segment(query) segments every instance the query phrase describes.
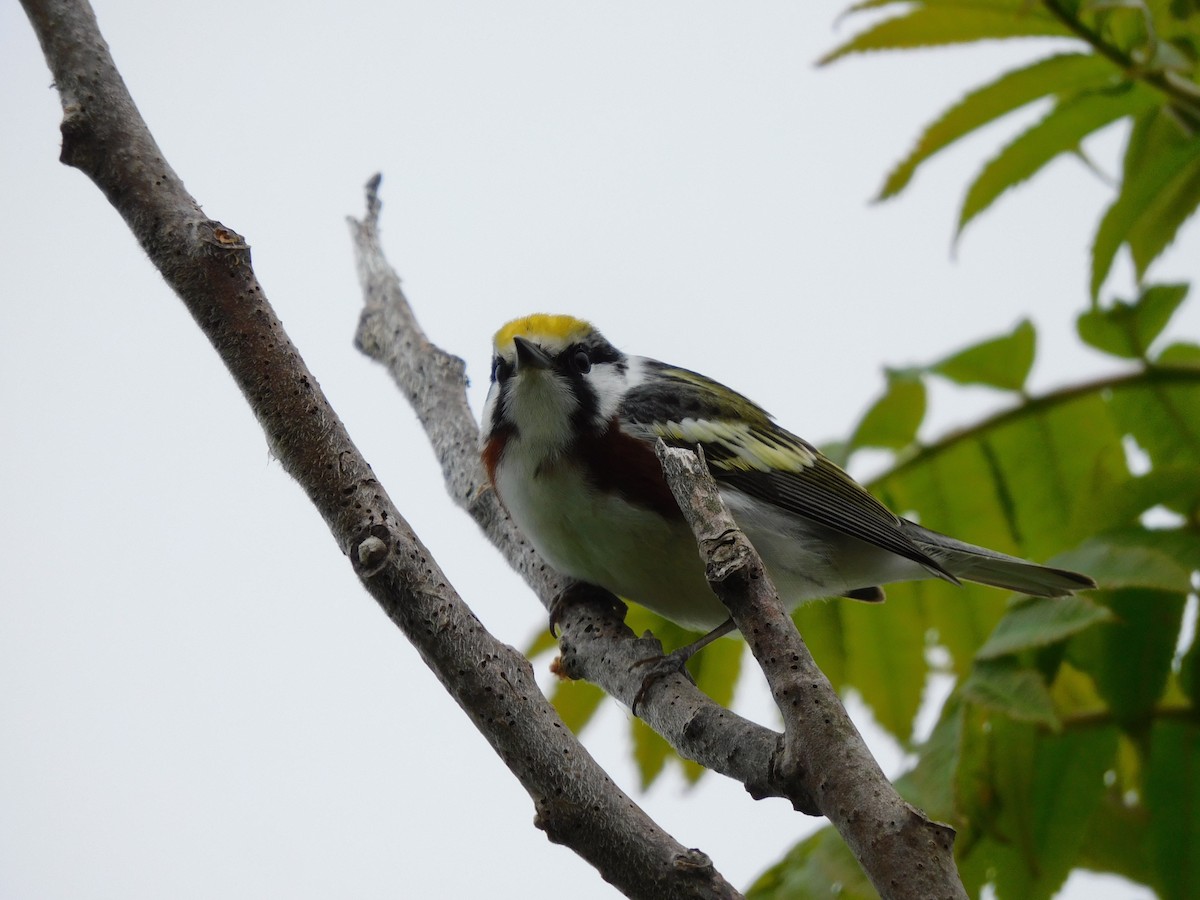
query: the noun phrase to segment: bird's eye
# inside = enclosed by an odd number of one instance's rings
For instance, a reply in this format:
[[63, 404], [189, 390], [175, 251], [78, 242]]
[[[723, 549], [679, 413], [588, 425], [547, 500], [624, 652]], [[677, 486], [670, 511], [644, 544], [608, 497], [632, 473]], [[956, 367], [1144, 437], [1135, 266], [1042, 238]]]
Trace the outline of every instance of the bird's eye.
[[498, 355], [493, 358], [490, 379], [493, 383], [505, 381], [512, 373], [513, 365]]
[[574, 351], [571, 357], [571, 365], [575, 372], [581, 375], [586, 374], [590, 371], [592, 364], [591, 358], [586, 350], [581, 348]]

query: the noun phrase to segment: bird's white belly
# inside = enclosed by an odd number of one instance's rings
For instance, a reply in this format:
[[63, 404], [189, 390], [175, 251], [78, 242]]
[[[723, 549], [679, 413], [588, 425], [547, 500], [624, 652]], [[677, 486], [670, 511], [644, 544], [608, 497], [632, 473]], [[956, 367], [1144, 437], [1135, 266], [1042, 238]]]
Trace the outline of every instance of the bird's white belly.
[[601, 586], [623, 598], [639, 603], [681, 625], [698, 630], [709, 630], [729, 618], [726, 610], [708, 586], [694, 537], [682, 519], [668, 520], [615, 494], [597, 492], [570, 464], [563, 463], [531, 475], [513, 470], [516, 466], [502, 465], [497, 472], [497, 490], [517, 525], [551, 566], [569, 576]]
[[[642, 605], [683, 626], [700, 631], [710, 630], [728, 619], [728, 612], [709, 587], [693, 534], [682, 519], [668, 519], [613, 494], [595, 491], [576, 468], [564, 461], [535, 472], [519, 471], [520, 461], [498, 467], [496, 488], [515, 522], [549, 564], [562, 573], [599, 586]], [[758, 550], [786, 608], [792, 609], [807, 600], [841, 595], [855, 589], [928, 575], [915, 563], [793, 515], [767, 507], [730, 488], [720, 491], [734, 518]]]

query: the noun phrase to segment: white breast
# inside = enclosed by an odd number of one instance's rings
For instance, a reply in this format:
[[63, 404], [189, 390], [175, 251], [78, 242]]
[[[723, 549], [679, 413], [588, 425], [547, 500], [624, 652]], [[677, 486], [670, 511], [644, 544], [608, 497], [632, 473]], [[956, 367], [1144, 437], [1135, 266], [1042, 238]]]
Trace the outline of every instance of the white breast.
[[686, 627], [708, 631], [729, 617], [707, 584], [694, 538], [683, 520], [669, 521], [616, 495], [599, 493], [587, 484], [578, 468], [561, 459], [544, 463], [534, 472], [518, 452], [507, 452], [496, 472], [496, 486], [501, 498], [520, 529], [549, 564], [562, 573], [598, 585], [626, 599], [635, 601]]
[[[515, 436], [496, 471], [496, 489], [519, 528], [552, 567], [567, 575], [605, 588], [621, 597], [636, 602], [685, 627], [705, 632], [727, 620], [728, 613], [707, 584], [694, 537], [682, 519], [668, 520], [617, 495], [598, 492], [587, 483], [580, 470], [562, 457], [532, 463], [517, 444], [522, 438]], [[791, 608], [811, 599], [841, 595], [850, 590], [928, 575], [913, 562], [803, 519], [766, 506], [726, 487], [721, 493], [735, 519], [759, 551], [786, 607]]]

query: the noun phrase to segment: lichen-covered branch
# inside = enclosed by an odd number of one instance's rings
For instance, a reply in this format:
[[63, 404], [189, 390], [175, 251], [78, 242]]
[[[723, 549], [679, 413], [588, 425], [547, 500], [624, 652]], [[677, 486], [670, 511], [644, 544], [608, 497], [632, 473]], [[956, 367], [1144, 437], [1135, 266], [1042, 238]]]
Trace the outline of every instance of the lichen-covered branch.
[[85, 0], [22, 0], [60, 93], [64, 111], [62, 161], [86, 173], [108, 197], [170, 286], [179, 295], [232, 374], [264, 430], [273, 455], [305, 490], [366, 588], [402, 631], [533, 798], [538, 826], [596, 866], [607, 880], [631, 897], [717, 898], [738, 896], [701, 852], [683, 847], [660, 828], [614, 784], [566, 728], [538, 689], [527, 660], [483, 629], [389, 499], [285, 333], [254, 275], [247, 243], [235, 231], [206, 216], [163, 157], [123, 83]]

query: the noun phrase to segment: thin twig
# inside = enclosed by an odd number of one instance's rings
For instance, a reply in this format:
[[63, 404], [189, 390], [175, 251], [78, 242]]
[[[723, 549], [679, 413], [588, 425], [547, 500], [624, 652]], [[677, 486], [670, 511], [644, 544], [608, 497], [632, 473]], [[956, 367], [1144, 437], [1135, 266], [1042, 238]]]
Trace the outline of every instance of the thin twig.
[[845, 840], [884, 900], [922, 900], [967, 897], [953, 858], [954, 829], [932, 821], [898, 795], [870, 753], [827, 678], [817, 666], [790, 617], [786, 613], [756, 551], [734, 522], [702, 460], [689, 450], [669, 448], [659, 440], [658, 452], [667, 480], [697, 540], [710, 585], [729, 610], [766, 677], [786, 728], [783, 750], [775, 763], [786, 778], [807, 784], [819, 808]]

